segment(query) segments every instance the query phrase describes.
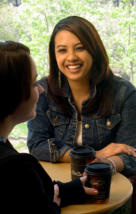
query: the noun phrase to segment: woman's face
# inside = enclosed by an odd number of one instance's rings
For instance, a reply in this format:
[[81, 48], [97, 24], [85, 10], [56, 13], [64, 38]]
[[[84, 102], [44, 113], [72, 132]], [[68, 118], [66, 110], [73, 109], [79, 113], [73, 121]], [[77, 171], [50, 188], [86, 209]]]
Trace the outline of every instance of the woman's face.
[[24, 122], [33, 118], [36, 116], [36, 107], [39, 96], [44, 90], [42, 87], [42, 86], [39, 85], [36, 80], [37, 76], [36, 66], [33, 60], [32, 59], [33, 58], [29, 58], [31, 59], [32, 68], [32, 81], [30, 89], [30, 96], [28, 100], [24, 101], [19, 105], [14, 113], [14, 116], [16, 123]]
[[65, 75], [69, 82], [74, 81], [85, 81], [89, 82], [90, 78], [90, 73], [93, 61], [92, 57], [88, 51], [86, 50], [81, 42], [78, 37], [77, 37], [72, 33], [66, 30], [61, 30], [63, 31], [58, 32], [55, 37], [55, 50], [56, 60], [60, 71]]

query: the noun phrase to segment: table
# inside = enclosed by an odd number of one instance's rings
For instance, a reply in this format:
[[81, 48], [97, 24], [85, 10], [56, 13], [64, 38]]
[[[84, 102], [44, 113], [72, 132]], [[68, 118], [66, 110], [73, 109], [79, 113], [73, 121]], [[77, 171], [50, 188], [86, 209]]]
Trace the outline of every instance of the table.
[[[126, 177], [119, 173], [116, 173], [116, 174], [112, 176], [112, 181], [111, 185], [110, 198], [108, 203], [104, 204], [86, 204], [70, 205], [61, 209], [61, 214], [91, 214], [106, 213], [119, 207], [126, 203], [129, 199], [131, 197], [132, 193], [133, 190], [132, 185], [128, 179]], [[71, 180], [71, 171], [70, 164], [68, 163], [53, 163], [41, 161], [40, 162], [43, 167], [53, 180], [58, 180], [63, 182], [67, 182]]]

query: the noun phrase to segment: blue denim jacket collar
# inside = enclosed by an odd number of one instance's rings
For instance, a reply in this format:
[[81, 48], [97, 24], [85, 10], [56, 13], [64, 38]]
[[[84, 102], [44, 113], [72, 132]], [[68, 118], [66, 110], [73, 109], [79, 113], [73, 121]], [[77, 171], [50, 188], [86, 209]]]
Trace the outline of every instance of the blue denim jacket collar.
[[[66, 81], [63, 88], [63, 93], [64, 97], [71, 97], [72, 96], [70, 87], [68, 83], [68, 81]], [[95, 96], [97, 91], [96, 89], [96, 86], [92, 87], [90, 87], [90, 96], [92, 100]], [[87, 102], [86, 100], [84, 104]]]

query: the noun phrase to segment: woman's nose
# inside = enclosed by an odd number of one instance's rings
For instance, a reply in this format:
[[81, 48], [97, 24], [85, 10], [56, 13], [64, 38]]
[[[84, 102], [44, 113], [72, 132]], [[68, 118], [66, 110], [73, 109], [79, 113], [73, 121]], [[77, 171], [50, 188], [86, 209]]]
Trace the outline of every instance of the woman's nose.
[[77, 60], [77, 56], [74, 50], [70, 51], [69, 51], [67, 56], [67, 60], [70, 61], [72, 61]]

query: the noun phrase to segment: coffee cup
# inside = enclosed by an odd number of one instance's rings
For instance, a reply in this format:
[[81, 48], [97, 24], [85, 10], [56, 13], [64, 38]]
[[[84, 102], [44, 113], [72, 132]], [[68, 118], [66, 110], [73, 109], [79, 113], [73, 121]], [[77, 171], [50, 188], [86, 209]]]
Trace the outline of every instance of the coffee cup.
[[94, 188], [98, 190], [98, 194], [93, 196], [88, 196], [87, 198], [89, 202], [94, 203], [105, 203], [109, 201], [110, 189], [111, 184], [112, 170], [110, 164], [99, 162], [100, 163], [96, 162], [98, 163], [91, 163], [87, 165], [85, 169], [85, 173], [87, 174], [87, 180], [85, 186], [92, 188]]
[[85, 168], [87, 164], [91, 162], [91, 161], [95, 159], [96, 155], [95, 150], [91, 147], [77, 146], [79, 147], [73, 147], [70, 153], [71, 161], [71, 176], [72, 180], [73, 180], [82, 176]]

